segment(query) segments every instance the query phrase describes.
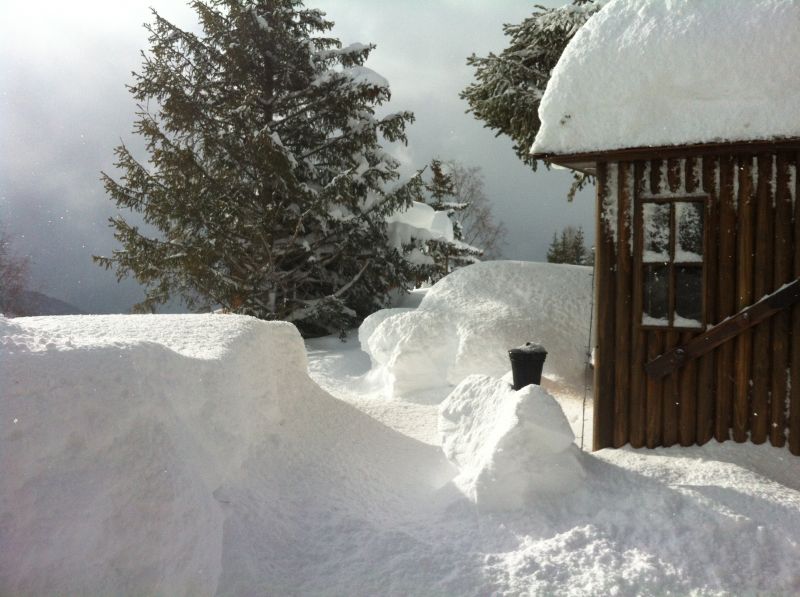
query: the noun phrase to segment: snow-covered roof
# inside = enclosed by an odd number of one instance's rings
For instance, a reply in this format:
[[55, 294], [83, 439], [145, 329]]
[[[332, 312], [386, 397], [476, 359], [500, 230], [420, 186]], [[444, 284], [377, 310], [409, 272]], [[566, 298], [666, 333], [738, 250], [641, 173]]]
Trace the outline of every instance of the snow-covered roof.
[[566, 48], [552, 74], [538, 111], [542, 124], [532, 148], [533, 153], [570, 154], [627, 148], [761, 140], [800, 137], [800, 0], [612, 0], [578, 31]]

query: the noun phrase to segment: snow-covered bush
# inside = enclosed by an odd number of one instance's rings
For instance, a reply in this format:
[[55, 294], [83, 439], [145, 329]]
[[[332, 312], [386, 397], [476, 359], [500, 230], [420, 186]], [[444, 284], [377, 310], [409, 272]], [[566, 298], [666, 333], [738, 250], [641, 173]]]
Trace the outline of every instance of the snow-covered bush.
[[384, 369], [394, 395], [401, 397], [426, 389], [457, 384], [471, 373], [501, 377], [510, 367], [507, 350], [529, 340], [544, 345], [548, 351], [543, 374], [578, 388], [584, 383], [586, 345], [588, 340], [591, 290], [591, 268], [581, 266], [509, 261], [481, 262], [453, 272], [432, 287], [416, 310], [380, 311], [366, 319], [359, 333], [362, 349], [370, 355], [374, 368]]

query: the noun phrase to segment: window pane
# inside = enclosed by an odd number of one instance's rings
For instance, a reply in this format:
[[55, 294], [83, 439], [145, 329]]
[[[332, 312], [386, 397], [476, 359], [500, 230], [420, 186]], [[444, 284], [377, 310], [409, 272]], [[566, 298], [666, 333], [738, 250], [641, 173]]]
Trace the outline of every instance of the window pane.
[[677, 202], [675, 206], [676, 230], [677, 229], [675, 262], [703, 262], [703, 237], [704, 203], [700, 202]]
[[643, 262], [669, 262], [670, 216], [670, 204], [644, 203], [643, 208], [644, 239], [643, 254]]
[[677, 266], [676, 271], [676, 286], [675, 325], [685, 327], [701, 327], [703, 318], [702, 307], [703, 298], [702, 293], [702, 267], [690, 266]]
[[661, 325], [665, 326], [669, 324], [668, 317], [668, 300], [669, 292], [668, 267], [663, 265], [653, 265], [644, 267], [644, 274], [645, 282], [643, 306], [643, 319], [642, 323], [646, 325]]

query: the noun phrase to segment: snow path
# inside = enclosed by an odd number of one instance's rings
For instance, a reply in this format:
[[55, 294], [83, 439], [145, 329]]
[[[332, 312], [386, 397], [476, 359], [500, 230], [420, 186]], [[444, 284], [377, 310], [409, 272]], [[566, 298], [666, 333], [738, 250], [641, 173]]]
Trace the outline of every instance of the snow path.
[[[335, 336], [306, 340], [310, 376], [328, 393], [356, 407], [385, 425], [416, 440], [436, 446], [440, 445], [437, 426], [439, 404], [453, 387], [442, 388], [409, 396], [403, 400], [390, 398], [388, 387], [379, 379], [375, 379], [370, 372], [370, 360], [368, 355], [362, 351], [359, 344], [357, 331], [352, 331], [343, 342]], [[576, 443], [580, 445], [583, 396], [576, 394], [574, 389], [544, 377], [543, 385], [560, 403], [576, 437]], [[586, 405], [584, 432], [586, 436], [584, 444], [586, 450], [591, 449], [592, 435], [592, 404], [590, 391]]]
[[318, 338], [306, 341], [310, 375], [322, 388], [335, 397], [354, 406], [385, 425], [415, 440], [439, 447], [437, 426], [438, 404], [422, 403], [388, 399], [386, 387], [369, 377], [370, 361], [368, 355], [361, 350], [356, 333], [352, 332], [344, 342], [335, 337]]
[[[800, 554], [800, 459], [772, 447], [713, 442], [702, 447], [643, 450], [621, 449], [585, 454], [586, 481], [575, 492], [537, 500], [519, 511], [482, 512], [449, 485], [438, 492], [428, 513], [403, 531], [431, 549], [424, 559], [450, 578], [438, 587], [458, 588], [455, 578], [460, 577], [462, 594], [526, 595], [531, 594], [575, 595], [598, 594], [635, 595], [687, 594], [714, 595], [765, 593], [790, 596], [800, 591], [800, 576], [795, 563]], [[333, 337], [306, 341], [311, 375], [328, 392], [397, 431], [427, 444], [438, 445], [437, 406], [424, 403], [434, 397], [422, 396], [419, 403], [387, 398], [388, 392], [369, 376], [370, 361], [353, 335], [343, 343]], [[582, 398], [545, 379], [543, 384], [556, 396], [577, 436], [580, 432]], [[590, 401], [586, 413], [586, 451], [591, 447], [592, 409]]]

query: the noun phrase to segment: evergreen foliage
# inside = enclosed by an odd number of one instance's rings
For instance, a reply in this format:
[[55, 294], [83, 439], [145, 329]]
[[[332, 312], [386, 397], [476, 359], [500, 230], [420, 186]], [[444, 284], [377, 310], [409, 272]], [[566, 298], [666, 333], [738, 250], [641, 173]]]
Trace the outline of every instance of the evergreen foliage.
[[[541, 124], [538, 114], [538, 109], [552, 71], [570, 39], [600, 6], [592, 0], [575, 0], [572, 4], [551, 10], [538, 4], [532, 15], [519, 24], [504, 24], [504, 33], [510, 38], [508, 46], [498, 54], [492, 53], [485, 57], [479, 57], [474, 54], [467, 58], [467, 64], [475, 68], [475, 81], [463, 90], [459, 95], [469, 103], [469, 111], [487, 127], [495, 131], [497, 136], [506, 135], [512, 140], [515, 153], [526, 164], [536, 171], [537, 161], [530, 156], [530, 149]], [[569, 199], [586, 183], [586, 175], [578, 175], [575, 186], [570, 191]]]
[[463, 229], [457, 216], [471, 205], [458, 200], [457, 189], [452, 172], [447, 172], [441, 160], [433, 159], [429, 165], [430, 175], [430, 180], [423, 183], [420, 189], [423, 193], [419, 200], [428, 204], [437, 211], [446, 211], [453, 228], [453, 240], [438, 238], [427, 240], [423, 253], [433, 258], [434, 264], [434, 269], [429, 276], [430, 282], [435, 282], [457, 268], [477, 262], [483, 253], [481, 249], [464, 242]]
[[95, 257], [99, 265], [115, 269], [119, 279], [131, 274], [146, 287], [146, 299], [136, 308], [147, 311], [175, 296], [181, 296], [189, 308], [199, 310], [219, 306], [232, 312], [295, 322], [305, 335], [345, 330], [385, 303], [390, 288], [408, 288], [420, 272], [387, 244], [385, 216], [409, 205], [417, 191], [417, 179], [388, 191], [388, 184], [398, 178], [398, 163], [382, 149], [381, 142], [405, 142], [405, 126], [414, 120], [410, 112], [397, 112], [379, 119], [374, 111], [391, 98], [387, 80], [363, 66], [374, 46], [355, 43], [343, 48], [339, 40], [325, 34], [334, 26], [320, 11], [305, 8], [301, 0], [196, 0], [192, 2], [203, 32], [197, 34], [182, 30], [153, 12], [154, 22], [148, 25], [150, 48], [129, 89], [139, 106], [134, 132], [145, 138], [149, 161], [141, 163], [124, 144], [115, 149], [119, 180], [103, 172], [104, 188], [119, 207], [138, 212], [158, 233], [148, 235], [119, 215], [110, 221], [122, 248], [108, 257]]
[[567, 226], [562, 230], [560, 235], [553, 233], [553, 239], [548, 249], [547, 257], [547, 261], [551, 263], [561, 263], [583, 265], [591, 265], [593, 261], [590, 251], [585, 246], [585, 241], [582, 227], [575, 228], [571, 226]]

